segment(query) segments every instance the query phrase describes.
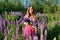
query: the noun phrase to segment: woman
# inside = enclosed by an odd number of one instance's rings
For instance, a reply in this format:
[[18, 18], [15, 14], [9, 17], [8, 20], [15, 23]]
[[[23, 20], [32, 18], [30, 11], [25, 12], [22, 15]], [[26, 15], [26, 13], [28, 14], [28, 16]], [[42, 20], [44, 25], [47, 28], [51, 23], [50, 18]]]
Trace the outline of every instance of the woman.
[[[35, 29], [35, 34], [37, 34], [37, 30], [38, 26], [37, 18], [34, 12], [34, 10], [32, 6], [29, 6], [27, 10], [26, 14], [23, 19], [25, 20], [28, 19], [32, 22], [32, 26], [31, 27]], [[25, 25], [28, 23], [24, 22]], [[32, 37], [33, 37], [33, 36], [32, 35]]]

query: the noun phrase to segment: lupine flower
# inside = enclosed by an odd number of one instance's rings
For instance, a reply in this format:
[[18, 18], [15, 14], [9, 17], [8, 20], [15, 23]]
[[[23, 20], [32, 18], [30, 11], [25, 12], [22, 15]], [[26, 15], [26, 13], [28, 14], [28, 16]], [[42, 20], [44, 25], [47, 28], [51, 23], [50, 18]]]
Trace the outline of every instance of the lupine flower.
[[0, 34], [2, 31], [2, 17], [0, 15]]

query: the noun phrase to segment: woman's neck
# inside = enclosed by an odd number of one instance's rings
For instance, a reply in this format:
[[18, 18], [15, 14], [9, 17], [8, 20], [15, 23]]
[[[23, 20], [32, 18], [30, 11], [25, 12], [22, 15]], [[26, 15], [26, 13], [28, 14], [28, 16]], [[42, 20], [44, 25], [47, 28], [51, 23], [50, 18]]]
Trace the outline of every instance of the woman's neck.
[[33, 14], [31, 13], [29, 13], [29, 17], [33, 16]]

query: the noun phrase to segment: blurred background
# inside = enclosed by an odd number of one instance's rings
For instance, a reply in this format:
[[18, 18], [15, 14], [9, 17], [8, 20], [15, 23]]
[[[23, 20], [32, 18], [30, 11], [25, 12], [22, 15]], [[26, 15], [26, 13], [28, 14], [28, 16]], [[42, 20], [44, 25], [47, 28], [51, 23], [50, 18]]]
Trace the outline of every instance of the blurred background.
[[[12, 39], [17, 40], [22, 40], [22, 29], [24, 25], [17, 22], [21, 19], [21, 17], [22, 19], [25, 14], [28, 6], [31, 5], [34, 7], [34, 12], [35, 10], [36, 15], [38, 18], [38, 20], [43, 22], [46, 21], [42, 19], [44, 19], [44, 14], [47, 18], [47, 22], [46, 20], [48, 27], [47, 25], [48, 30], [47, 35], [47, 40], [54, 40], [52, 39], [56, 38], [56, 40], [60, 40], [60, 0], [0, 0], [0, 40], [14, 40]], [[40, 33], [40, 30], [39, 31]]]

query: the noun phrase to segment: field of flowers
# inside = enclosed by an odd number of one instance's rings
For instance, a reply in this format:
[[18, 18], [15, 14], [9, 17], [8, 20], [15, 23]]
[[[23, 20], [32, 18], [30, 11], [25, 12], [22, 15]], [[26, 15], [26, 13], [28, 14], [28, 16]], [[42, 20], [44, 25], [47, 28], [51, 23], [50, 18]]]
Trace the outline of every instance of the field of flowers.
[[[22, 40], [22, 28], [25, 26], [18, 21], [22, 20], [20, 19], [24, 17], [20, 16], [22, 14], [18, 15], [17, 16], [18, 12], [16, 15], [13, 15], [13, 11], [12, 14], [10, 14], [6, 12], [4, 14], [0, 15], [0, 39], [3, 40]], [[48, 30], [47, 34], [48, 32], [47, 36], [47, 40], [53, 40], [55, 36], [56, 38], [56, 40], [60, 40], [60, 14], [58, 13], [59, 14], [55, 13], [57, 14], [46, 14], [47, 18], [47, 26]], [[43, 17], [44, 16], [40, 16], [36, 15], [38, 16], [38, 20], [41, 21], [42, 21]], [[38, 14], [38, 13], [37, 12], [37, 14]]]

